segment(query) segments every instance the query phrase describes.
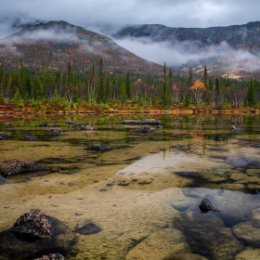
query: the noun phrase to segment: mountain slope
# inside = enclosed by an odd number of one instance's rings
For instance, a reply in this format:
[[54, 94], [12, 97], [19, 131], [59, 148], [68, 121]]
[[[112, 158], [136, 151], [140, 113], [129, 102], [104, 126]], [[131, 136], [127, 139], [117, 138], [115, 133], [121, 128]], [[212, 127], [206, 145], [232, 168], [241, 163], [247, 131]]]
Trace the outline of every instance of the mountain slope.
[[216, 45], [222, 42], [228, 43], [231, 47], [236, 48], [242, 48], [254, 50], [255, 49], [260, 50], [260, 22], [251, 22], [244, 25], [237, 25], [225, 27], [197, 28], [174, 28], [168, 27], [161, 25], [145, 25], [129, 26], [125, 27], [117, 32], [115, 36], [120, 38], [125, 37], [133, 37], [138, 38], [143, 37], [147, 37], [154, 41], [167, 41], [173, 43], [177, 42], [192, 41], [197, 41], [201, 46]]
[[47, 66], [53, 69], [66, 68], [68, 63], [71, 62], [77, 70], [83, 72], [89, 68], [93, 63], [97, 64], [102, 56], [106, 71], [113, 73], [124, 73], [128, 71], [135, 73], [149, 73], [160, 70], [160, 66], [144, 60], [131, 53], [118, 45], [109, 38], [63, 21], [52, 21], [50, 22], [33, 24], [24, 27], [18, 32], [0, 40], [0, 63], [9, 68], [14, 68], [22, 64], [27, 67], [36, 68], [43, 68]]
[[[157, 52], [166, 53], [164, 58], [161, 62], [166, 61], [170, 66], [186, 69], [191, 66], [194, 70], [201, 71], [202, 67], [207, 65], [212, 74], [240, 77], [247, 76], [255, 76], [260, 78], [260, 22], [251, 22], [244, 25], [237, 25], [225, 27], [199, 28], [173, 28], [155, 24], [127, 26], [115, 32], [112, 36], [125, 47], [131, 46], [130, 41], [137, 46], [137, 50], [141, 48], [141, 45], [137, 45], [136, 42], [142, 43], [144, 47], [150, 47], [153, 54], [157, 48]], [[135, 53], [140, 54], [133, 48], [129, 49]], [[146, 58], [149, 54], [143, 57]]]

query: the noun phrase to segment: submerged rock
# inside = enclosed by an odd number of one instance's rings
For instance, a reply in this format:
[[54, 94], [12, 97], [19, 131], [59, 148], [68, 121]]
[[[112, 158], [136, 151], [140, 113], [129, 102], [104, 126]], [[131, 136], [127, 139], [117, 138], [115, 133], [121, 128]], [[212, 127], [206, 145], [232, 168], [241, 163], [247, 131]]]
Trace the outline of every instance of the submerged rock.
[[144, 134], [152, 132], [152, 131], [155, 129], [148, 126], [142, 126], [144, 127], [140, 128], [140, 133]]
[[[138, 239], [131, 239], [131, 244], [127, 247], [130, 249], [128, 253], [125, 258], [127, 260], [158, 260], [164, 260], [177, 259], [171, 256], [181, 255], [189, 250], [188, 244], [186, 243], [185, 238], [180, 231], [175, 229], [170, 228], [166, 228], [161, 230], [153, 232], [152, 231], [150, 235], [140, 234]], [[178, 260], [183, 259], [181, 256]]]
[[4, 184], [6, 181], [0, 174], [0, 184]]
[[31, 135], [26, 135], [24, 138], [25, 141], [38, 141], [38, 137]]
[[36, 260], [65, 260], [65, 257], [62, 255], [58, 253], [53, 253], [55, 254], [44, 255], [39, 258], [33, 259]]
[[256, 158], [246, 157], [235, 157], [228, 159], [228, 161], [227, 162], [235, 168], [253, 169], [260, 169], [260, 160]]
[[159, 121], [155, 119], [145, 119], [143, 120], [124, 120], [123, 119], [122, 124], [129, 125], [156, 125], [156, 126], [160, 125], [160, 121]]
[[233, 227], [232, 230], [235, 235], [246, 243], [250, 245], [260, 247], [260, 227], [250, 222], [245, 222], [238, 224]]
[[89, 235], [98, 233], [102, 231], [102, 229], [96, 225], [96, 224], [91, 221], [86, 221], [84, 224], [76, 228], [75, 231], [83, 235]]
[[0, 133], [0, 142], [2, 140], [6, 140], [10, 138], [10, 134], [6, 133]]
[[260, 250], [259, 248], [255, 249], [257, 248], [248, 248], [244, 250], [236, 256], [235, 260], [255, 260], [260, 259]]
[[50, 239], [53, 233], [53, 229], [52, 225], [45, 215], [38, 209], [32, 209], [28, 212], [19, 217], [16, 221], [11, 231], [21, 238], [44, 239]]
[[48, 127], [50, 125], [46, 122], [42, 122], [44, 123], [39, 124], [39, 127]]
[[53, 128], [54, 129], [50, 129], [48, 132], [49, 135], [52, 136], [58, 136], [62, 134], [62, 130], [61, 129]]
[[181, 260], [179, 259], [184, 260], [208, 260], [208, 258], [206, 258], [200, 255], [191, 253], [182, 253], [184, 254], [179, 254], [171, 256], [168, 258], [162, 260]]
[[94, 144], [92, 145], [87, 149], [94, 151], [99, 152], [105, 152], [111, 150], [111, 148], [104, 144]]
[[203, 198], [203, 199], [200, 204], [199, 207], [202, 213], [206, 213], [210, 211], [220, 212], [219, 211], [216, 207], [215, 208], [209, 199], [207, 198]]
[[42, 171], [46, 171], [50, 169], [46, 166], [39, 164], [31, 162], [21, 161], [12, 161], [5, 164], [5, 165], [0, 168], [0, 173], [1, 175], [6, 177], [11, 176], [13, 176], [25, 173], [37, 172]]
[[95, 126], [87, 125], [82, 125], [78, 128], [82, 131], [93, 131], [97, 130]]
[[217, 216], [213, 214], [202, 214], [188, 211], [188, 213], [181, 213], [179, 217], [174, 220], [174, 227], [182, 231], [185, 235], [192, 252], [213, 260], [218, 260], [222, 259], [229, 260], [233, 260], [236, 254], [238, 254], [243, 248], [242, 243], [234, 236], [229, 228], [225, 227], [223, 221]]
[[[33, 212], [26, 213], [17, 220], [21, 219], [19, 223], [22, 221], [25, 226], [25, 231], [30, 234], [36, 235], [39, 237], [35, 239], [28, 239], [28, 236], [24, 234], [23, 235], [14, 233], [14, 227], [0, 233], [0, 260], [27, 260], [40, 258], [46, 260], [52, 259], [63, 260], [58, 254], [54, 254], [61, 258], [50, 258], [50, 253], [54, 252], [58, 252], [67, 258], [72, 257], [75, 253], [74, 246], [77, 241], [76, 235], [66, 226], [61, 222], [54, 218], [32, 210]], [[51, 232], [49, 231], [51, 226]], [[35, 230], [32, 233], [31, 230]], [[44, 259], [43, 255], [46, 255]]]
[[239, 133], [244, 131], [245, 130], [239, 127], [237, 127], [233, 125], [232, 126], [232, 131], [238, 133]]

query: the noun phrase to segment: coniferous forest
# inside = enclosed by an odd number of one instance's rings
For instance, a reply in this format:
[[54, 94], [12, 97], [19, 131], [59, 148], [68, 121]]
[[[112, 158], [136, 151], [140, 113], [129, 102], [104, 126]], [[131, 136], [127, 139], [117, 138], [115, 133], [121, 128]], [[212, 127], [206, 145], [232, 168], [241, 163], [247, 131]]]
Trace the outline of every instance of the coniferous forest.
[[41, 70], [33, 70], [22, 66], [18, 69], [14, 70], [10, 70], [0, 67], [0, 103], [14, 104], [18, 106], [30, 105], [35, 106], [41, 106], [42, 104], [51, 103], [65, 107], [71, 107], [83, 104], [93, 105], [94, 104], [105, 108], [117, 104], [134, 104], [137, 106], [147, 106], [159, 108], [172, 108], [174, 107], [185, 108], [205, 107], [213, 109], [236, 108], [252, 107], [253, 108], [259, 107], [260, 103], [260, 82], [254, 79], [236, 80], [225, 78], [209, 76], [206, 66], [201, 76], [194, 74], [191, 67], [188, 74], [183, 76], [175, 75], [172, 70], [164, 65], [162, 72], [157, 75], [152, 75], [140, 76], [131, 74], [131, 72], [115, 75], [110, 73], [106, 73], [102, 59], [100, 59], [98, 66], [93, 65], [84, 73], [78, 73], [71, 63], [68, 63], [66, 71], [58, 70], [54, 71], [48, 68]]

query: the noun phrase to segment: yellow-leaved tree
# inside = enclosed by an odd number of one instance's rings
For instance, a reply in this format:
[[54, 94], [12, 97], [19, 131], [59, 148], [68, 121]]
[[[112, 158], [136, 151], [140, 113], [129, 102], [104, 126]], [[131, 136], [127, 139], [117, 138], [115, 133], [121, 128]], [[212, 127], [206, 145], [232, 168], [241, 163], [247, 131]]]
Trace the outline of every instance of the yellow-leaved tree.
[[202, 100], [203, 94], [203, 93], [207, 91], [204, 83], [200, 80], [196, 80], [192, 86], [190, 87], [192, 88], [190, 88], [194, 95], [194, 97], [196, 101], [197, 104], [200, 104]]

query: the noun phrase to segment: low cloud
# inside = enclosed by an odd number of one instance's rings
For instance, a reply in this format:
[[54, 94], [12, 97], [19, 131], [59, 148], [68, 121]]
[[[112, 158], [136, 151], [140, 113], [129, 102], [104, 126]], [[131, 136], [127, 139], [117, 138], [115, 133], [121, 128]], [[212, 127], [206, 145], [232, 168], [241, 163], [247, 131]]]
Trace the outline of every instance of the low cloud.
[[194, 41], [188, 41], [171, 43], [167, 42], [153, 42], [146, 38], [123, 38], [125, 39], [114, 40], [121, 46], [131, 51], [135, 54], [145, 59], [161, 64], [165, 63], [169, 66], [175, 67], [192, 66], [203, 66], [209, 64], [217, 66], [218, 63], [222, 69], [229, 70], [245, 70], [251, 72], [259, 70], [260, 66], [260, 53], [256, 53], [254, 54], [245, 50], [237, 50], [231, 47], [225, 42], [223, 42], [217, 45], [212, 45], [204, 47], [201, 47], [199, 43]]

